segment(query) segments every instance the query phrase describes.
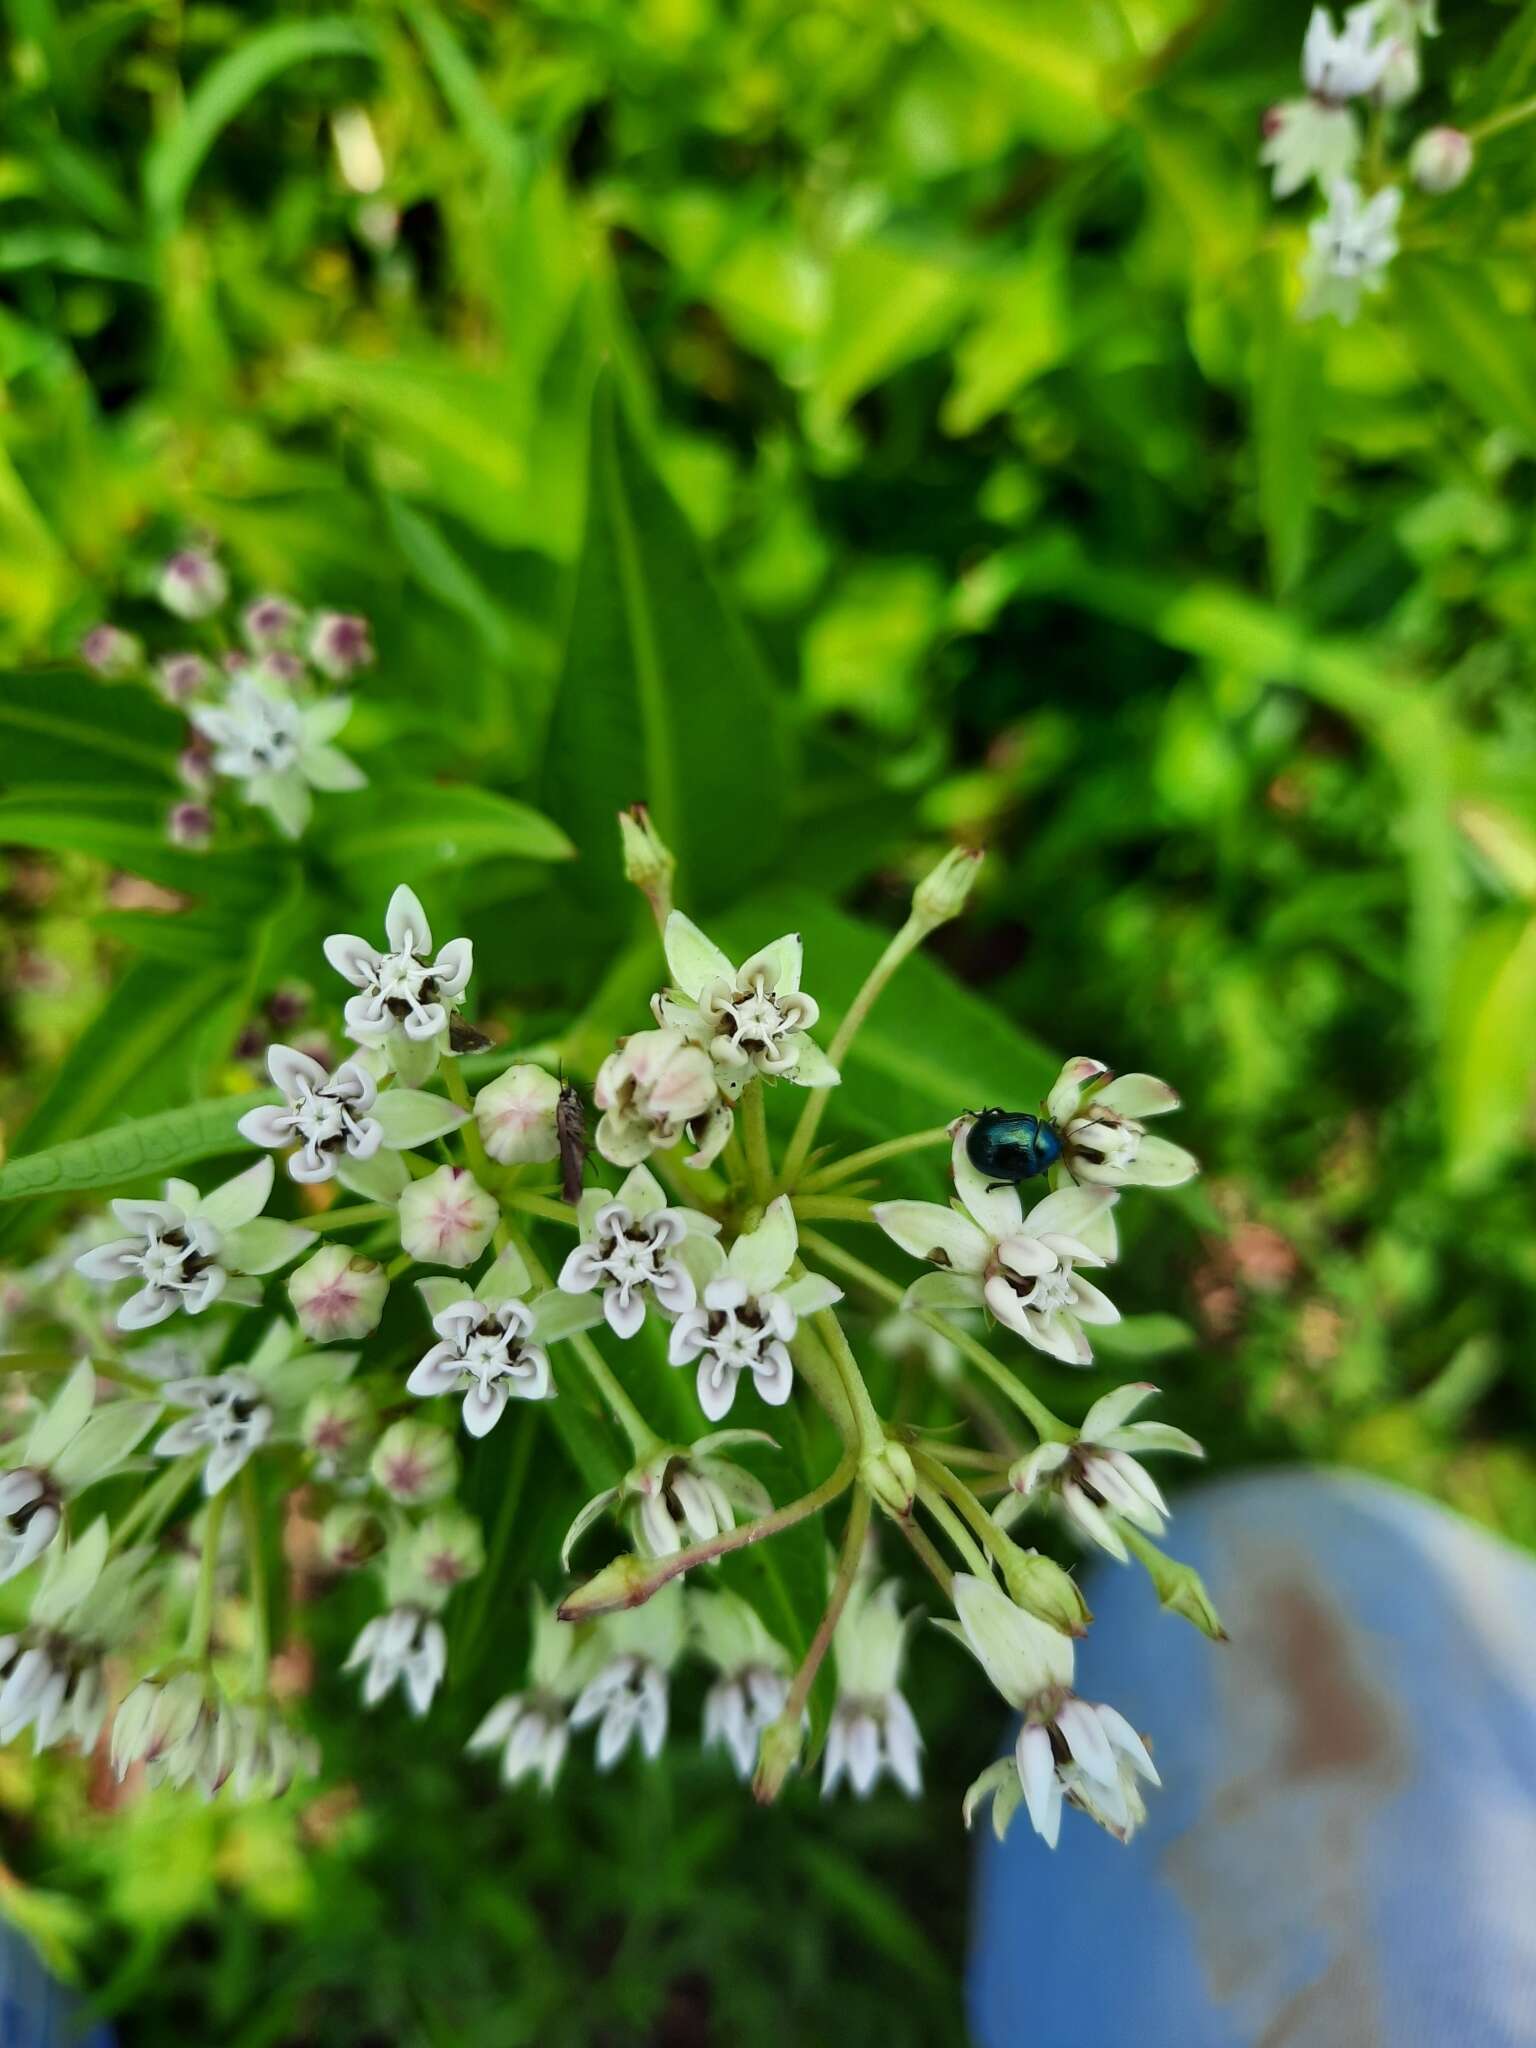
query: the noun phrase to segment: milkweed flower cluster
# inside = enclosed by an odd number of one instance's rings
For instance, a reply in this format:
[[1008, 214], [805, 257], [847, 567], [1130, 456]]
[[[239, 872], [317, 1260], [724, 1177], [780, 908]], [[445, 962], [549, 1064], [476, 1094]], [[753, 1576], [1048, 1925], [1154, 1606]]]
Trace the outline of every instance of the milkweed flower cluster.
[[1381, 291], [1399, 247], [1398, 225], [1404, 202], [1404, 176], [1424, 194], [1452, 192], [1472, 169], [1473, 145], [1467, 134], [1443, 125], [1423, 131], [1412, 143], [1405, 163], [1395, 175], [1381, 146], [1366, 152], [1367, 122], [1384, 138], [1387, 126], [1421, 88], [1423, 40], [1438, 34], [1437, 0], [1366, 0], [1345, 10], [1340, 22], [1328, 7], [1313, 8], [1303, 42], [1301, 73], [1306, 96], [1271, 106], [1264, 118], [1260, 162], [1272, 172], [1272, 194], [1283, 199], [1315, 184], [1325, 206], [1309, 225], [1300, 313], [1305, 320], [1329, 314], [1346, 325], [1356, 318], [1364, 296]]
[[[13, 1433], [0, 1478], [0, 1577], [35, 1573], [28, 1620], [0, 1639], [0, 1737], [107, 1746], [119, 1776], [228, 1799], [274, 1797], [321, 1766], [292, 1701], [273, 1695], [272, 1616], [330, 1641], [363, 1709], [431, 1723], [445, 1684], [506, 1657], [504, 1615], [528, 1608], [527, 1657], [494, 1674], [468, 1749], [496, 1759], [505, 1784], [552, 1787], [579, 1747], [599, 1772], [659, 1756], [674, 1736], [675, 1674], [692, 1658], [706, 1667], [700, 1738], [726, 1768], [771, 1799], [798, 1768], [830, 1794], [922, 1790], [923, 1617], [938, 1608], [1022, 1722], [1015, 1751], [972, 1788], [1001, 1826], [1021, 1804], [1049, 1842], [1068, 1804], [1128, 1837], [1156, 1778], [1145, 1743], [1121, 1713], [1075, 1692], [1076, 1642], [1090, 1620], [1072, 1575], [1022, 1536], [1049, 1525], [1149, 1571], [1165, 1605], [1220, 1631], [1198, 1578], [1159, 1549], [1170, 1507], [1143, 1459], [1200, 1448], [1174, 1425], [1137, 1418], [1150, 1386], [1100, 1392], [1078, 1428], [1049, 1410], [1025, 1376], [1034, 1355], [1091, 1370], [1096, 1334], [1114, 1325], [1119, 1204], [1195, 1174], [1194, 1156], [1149, 1126], [1179, 1106], [1166, 1082], [1075, 1056], [1033, 1109], [948, 1105], [948, 1122], [861, 1150], [817, 1143], [863, 1019], [910, 950], [965, 905], [978, 857], [955, 851], [917, 888], [910, 917], [861, 988], [824, 996], [814, 975], [836, 972], [789, 932], [740, 957], [671, 906], [673, 863], [648, 819], [628, 814], [625, 859], [658, 919], [658, 987], [611, 1050], [590, 1059], [591, 1096], [558, 1069], [562, 1050], [494, 1054], [473, 1024], [475, 950], [402, 884], [364, 927], [324, 940], [343, 1058], [317, 1042], [268, 1045], [266, 1086], [230, 1121], [252, 1164], [110, 1199], [23, 1302], [65, 1330], [59, 1389]], [[883, 1360], [899, 1356], [947, 1396], [976, 1368], [1016, 1418], [980, 1447], [882, 1416]], [[593, 1475], [586, 1503], [538, 1526], [567, 1529], [557, 1554], [531, 1556], [515, 1512], [484, 1528], [465, 1501], [560, 1485], [566, 1459]], [[242, 628], [253, 656], [314, 645], [297, 609], [275, 596], [247, 609]], [[304, 1596], [268, 1605], [283, 1518], [307, 1528]], [[182, 562], [166, 585], [185, 617], [225, 600], [204, 565]], [[943, 1153], [950, 1201], [880, 1193], [888, 1159], [937, 1183]], [[890, 1568], [891, 1538], [908, 1537], [937, 1588], [926, 1604]], [[905, 1255], [929, 1269], [908, 1285], [845, 1244], [851, 1228], [894, 1268]], [[334, 1591], [348, 1609], [338, 1632], [317, 1617], [317, 1595]], [[785, 1571], [752, 1569], [780, 1541], [797, 1546]], [[80, 1499], [110, 1479], [112, 1519]], [[219, 1618], [237, 1598], [250, 1619], [226, 1635]]]

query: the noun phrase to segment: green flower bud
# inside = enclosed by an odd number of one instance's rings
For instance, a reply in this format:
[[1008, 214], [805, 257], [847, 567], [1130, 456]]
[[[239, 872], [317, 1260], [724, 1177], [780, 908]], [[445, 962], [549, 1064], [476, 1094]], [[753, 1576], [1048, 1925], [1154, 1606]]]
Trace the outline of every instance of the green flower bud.
[[325, 1245], [289, 1276], [287, 1287], [302, 1333], [314, 1343], [356, 1340], [371, 1333], [379, 1323], [388, 1291], [388, 1280], [381, 1265], [340, 1245]]
[[365, 1506], [355, 1503], [342, 1503], [333, 1508], [325, 1517], [320, 1527], [320, 1547], [326, 1563], [339, 1570], [354, 1570], [367, 1563], [382, 1550], [386, 1537], [384, 1525], [378, 1516]]
[[1075, 1579], [1051, 1559], [1034, 1550], [1026, 1550], [1009, 1540], [1002, 1556], [1003, 1574], [1009, 1595], [1016, 1604], [1062, 1632], [1076, 1637], [1085, 1634], [1092, 1617]]
[[958, 916], [966, 903], [984, 854], [980, 849], [952, 848], [915, 889], [912, 905], [912, 917], [928, 932]]
[[676, 864], [675, 857], [656, 832], [645, 805], [637, 804], [618, 813], [625, 877], [646, 896], [659, 925], [664, 925], [672, 907], [672, 885]]
[[910, 1454], [899, 1442], [887, 1441], [879, 1452], [868, 1453], [860, 1462], [859, 1480], [887, 1512], [902, 1520], [910, 1514], [917, 1483], [915, 1470]]
[[513, 1065], [477, 1093], [473, 1109], [487, 1156], [501, 1164], [543, 1163], [555, 1160], [559, 1154], [556, 1112], [560, 1094], [560, 1081], [536, 1065], [521, 1063]]
[[413, 1182], [400, 1196], [398, 1208], [401, 1245], [413, 1258], [426, 1263], [461, 1269], [476, 1260], [489, 1244], [500, 1212], [496, 1201], [464, 1167], [444, 1166], [424, 1178]]
[[458, 1459], [450, 1434], [432, 1423], [403, 1419], [389, 1426], [375, 1448], [368, 1468], [375, 1483], [394, 1501], [406, 1506], [425, 1505], [443, 1498], [452, 1491], [458, 1479]]
[[417, 1530], [412, 1547], [412, 1565], [424, 1585], [444, 1597], [460, 1584], [477, 1575], [484, 1566], [484, 1550], [479, 1524], [470, 1516], [455, 1507], [433, 1513]]
[[376, 1419], [373, 1403], [363, 1389], [349, 1384], [316, 1392], [307, 1405], [301, 1418], [300, 1437], [309, 1456], [333, 1465], [359, 1461], [375, 1435]]

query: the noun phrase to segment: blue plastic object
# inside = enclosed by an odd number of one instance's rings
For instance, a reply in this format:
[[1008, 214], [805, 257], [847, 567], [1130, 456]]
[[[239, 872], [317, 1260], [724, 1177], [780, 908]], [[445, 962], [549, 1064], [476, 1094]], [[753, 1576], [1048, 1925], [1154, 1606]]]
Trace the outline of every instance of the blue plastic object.
[[1086, 1590], [1099, 1619], [1078, 1660], [1078, 1690], [1116, 1705], [1153, 1740], [1164, 1789], [1148, 1793], [1149, 1822], [1127, 1848], [1069, 1809], [1054, 1855], [1032, 1833], [1022, 1808], [1002, 1846], [981, 1821], [968, 1997], [976, 2048], [1531, 2048], [1536, 2041], [1536, 1563], [1430, 1502], [1352, 1475], [1303, 1472], [1252, 1475], [1181, 1500], [1174, 1548], [1202, 1571], [1233, 1638], [1224, 1648], [1157, 1609], [1140, 1571], [1106, 1566], [1091, 1573]]
[[0, 2048], [113, 2048], [114, 2037], [107, 2027], [81, 2031], [78, 1999], [52, 1979], [26, 1940], [13, 1929], [0, 1927]]

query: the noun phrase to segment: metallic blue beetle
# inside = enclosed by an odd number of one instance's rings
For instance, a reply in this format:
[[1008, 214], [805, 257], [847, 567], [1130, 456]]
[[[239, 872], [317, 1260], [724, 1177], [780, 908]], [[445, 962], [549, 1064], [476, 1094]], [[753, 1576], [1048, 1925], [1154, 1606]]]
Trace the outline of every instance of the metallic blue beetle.
[[1044, 1173], [1062, 1157], [1062, 1135], [1052, 1121], [1029, 1113], [1015, 1113], [993, 1108], [979, 1112], [966, 1137], [967, 1156], [979, 1172], [988, 1175], [993, 1186], [1018, 1184]]

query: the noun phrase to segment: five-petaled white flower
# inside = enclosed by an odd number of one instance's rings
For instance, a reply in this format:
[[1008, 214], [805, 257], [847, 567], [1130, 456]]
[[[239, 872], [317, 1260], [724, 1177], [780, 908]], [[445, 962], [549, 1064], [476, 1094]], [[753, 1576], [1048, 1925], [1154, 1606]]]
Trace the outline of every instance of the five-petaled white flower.
[[1025, 1217], [1017, 1188], [991, 1182], [969, 1159], [966, 1141], [973, 1118], [957, 1120], [952, 1153], [952, 1173], [961, 1209], [904, 1200], [875, 1205], [875, 1220], [903, 1249], [943, 1269], [918, 1280], [906, 1292], [904, 1307], [952, 1310], [985, 1305], [994, 1317], [1038, 1348], [1070, 1365], [1091, 1364], [1092, 1349], [1081, 1325], [1117, 1323], [1120, 1314], [1102, 1292], [1076, 1270], [1081, 1266], [1100, 1267], [1115, 1259], [1117, 1243], [1112, 1207], [1119, 1197], [1110, 1188], [1067, 1186], [1046, 1197]]
[[377, 1100], [377, 1084], [360, 1064], [348, 1060], [329, 1073], [319, 1061], [290, 1046], [273, 1044], [266, 1058], [272, 1081], [285, 1097], [284, 1104], [259, 1106], [238, 1119], [237, 1129], [249, 1142], [273, 1151], [294, 1145], [286, 1164], [291, 1178], [299, 1183], [317, 1183], [333, 1178], [342, 1157], [365, 1161], [377, 1152], [384, 1139], [383, 1125], [370, 1114]]
[[116, 1310], [115, 1320], [122, 1330], [139, 1330], [158, 1324], [180, 1309], [195, 1316], [219, 1300], [249, 1306], [261, 1301], [261, 1290], [250, 1280], [232, 1276], [270, 1273], [314, 1241], [314, 1233], [259, 1216], [272, 1187], [273, 1164], [266, 1159], [205, 1196], [187, 1181], [168, 1180], [165, 1200], [116, 1200], [111, 1204], [116, 1221], [130, 1234], [92, 1248], [75, 1260], [76, 1271], [106, 1285], [127, 1278], [137, 1283], [135, 1292]]
[[581, 1690], [591, 1663], [588, 1632], [560, 1621], [534, 1591], [532, 1595], [532, 1634], [526, 1688], [495, 1703], [465, 1745], [470, 1753], [501, 1751], [501, 1780], [509, 1787], [536, 1775], [545, 1791], [551, 1790], [562, 1765], [569, 1742], [569, 1716], [572, 1697]]
[[143, 1762], [150, 1785], [195, 1786], [205, 1798], [212, 1799], [230, 1779], [237, 1762], [238, 1715], [210, 1679], [198, 1671], [183, 1671], [166, 1680], [145, 1678], [131, 1690], [117, 1710], [112, 1725], [110, 1756], [115, 1775], [121, 1780], [133, 1764]]
[[222, 703], [193, 706], [190, 715], [194, 726], [214, 747], [213, 766], [218, 773], [242, 782], [245, 800], [267, 810], [288, 837], [302, 834], [312, 810], [312, 791], [341, 792], [363, 788], [367, 778], [349, 757], [330, 744], [349, 718], [352, 700], [344, 695], [301, 704], [279, 680], [244, 669], [235, 676]]
[[507, 1248], [478, 1282], [473, 1293], [463, 1283], [438, 1279], [417, 1283], [432, 1312], [432, 1326], [440, 1341], [423, 1356], [407, 1378], [407, 1391], [423, 1397], [462, 1392], [464, 1426], [477, 1437], [492, 1430], [511, 1398], [537, 1400], [554, 1396], [547, 1351], [536, 1340], [541, 1313], [555, 1308], [549, 1324], [562, 1334], [580, 1324], [567, 1315], [561, 1322], [560, 1295], [546, 1294], [532, 1305], [522, 1298], [532, 1281], [516, 1248]]
[[697, 1644], [718, 1674], [705, 1697], [702, 1736], [704, 1749], [724, 1747], [740, 1779], [749, 1781], [755, 1769], [761, 1735], [783, 1713], [790, 1690], [790, 1657], [782, 1644], [770, 1634], [753, 1608], [737, 1594], [723, 1592], [689, 1594], [689, 1614]]
[[1116, 1075], [1099, 1061], [1076, 1056], [1065, 1063], [1047, 1098], [1047, 1113], [1060, 1132], [1063, 1170], [1079, 1183], [1117, 1188], [1136, 1185], [1167, 1187], [1182, 1184], [1198, 1173], [1198, 1162], [1188, 1150], [1145, 1130], [1145, 1120], [1178, 1109], [1181, 1098], [1166, 1082], [1144, 1073]]
[[1346, 326], [1355, 319], [1364, 293], [1381, 290], [1388, 267], [1398, 249], [1396, 226], [1403, 195], [1398, 187], [1384, 187], [1366, 201], [1354, 180], [1341, 177], [1331, 187], [1327, 212], [1311, 223], [1303, 274], [1307, 289], [1299, 311], [1307, 319], [1330, 313]]
[[1272, 196], [1283, 199], [1314, 180], [1324, 192], [1352, 170], [1362, 148], [1358, 121], [1350, 106], [1308, 98], [1283, 102], [1270, 108], [1264, 116], [1260, 162], [1273, 171]]
[[365, 1707], [375, 1706], [398, 1683], [404, 1691], [413, 1714], [418, 1718], [426, 1714], [446, 1668], [447, 1642], [441, 1623], [420, 1607], [408, 1604], [395, 1607], [368, 1623], [356, 1639], [343, 1668], [349, 1670], [366, 1666], [361, 1698]]
[[0, 1473], [0, 1584], [25, 1570], [52, 1545], [62, 1527], [64, 1502], [114, 1471], [134, 1449], [159, 1411], [158, 1401], [114, 1399], [96, 1408], [97, 1381], [91, 1361], [83, 1360], [73, 1370], [48, 1406], [37, 1416], [21, 1446], [19, 1463]]
[[171, 1381], [162, 1388], [166, 1401], [190, 1411], [156, 1439], [155, 1454], [169, 1458], [206, 1450], [202, 1476], [205, 1493], [211, 1496], [221, 1490], [271, 1435], [275, 1415], [262, 1383], [248, 1371], [237, 1368], [212, 1376]]
[[734, 1102], [754, 1075], [788, 1079], [804, 1087], [826, 1087], [838, 1082], [837, 1071], [808, 1035], [820, 1015], [817, 1003], [800, 988], [804, 952], [799, 934], [787, 934], [737, 966], [682, 912], [672, 912], [664, 930], [664, 947], [674, 986], [653, 998], [653, 1011], [659, 1026], [675, 1029], [710, 1053], [721, 1095]]
[[832, 1794], [845, 1775], [857, 1796], [867, 1797], [884, 1772], [913, 1797], [921, 1793], [921, 1736], [914, 1716], [898, 1685], [911, 1618], [898, 1610], [899, 1583], [890, 1579], [877, 1585], [866, 1574], [855, 1581], [833, 1637], [838, 1692], [825, 1745], [822, 1797]]
[[713, 1062], [705, 1052], [675, 1029], [655, 1029], [629, 1034], [602, 1062], [595, 1077], [593, 1099], [601, 1113], [594, 1138], [600, 1155], [618, 1167], [633, 1167], [657, 1149], [669, 1149], [688, 1134], [700, 1148], [691, 1163], [707, 1165], [729, 1136], [730, 1116], [714, 1114], [720, 1102]]
[[100, 1517], [77, 1541], [52, 1547], [23, 1632], [0, 1637], [0, 1745], [31, 1727], [35, 1754], [59, 1742], [73, 1740], [86, 1755], [95, 1748], [110, 1702], [104, 1654], [129, 1636], [140, 1619], [149, 1589], [144, 1577], [145, 1552], [128, 1552], [108, 1562], [108, 1525]]
[[1010, 1468], [1011, 1492], [994, 1512], [1000, 1526], [1010, 1526], [1034, 1496], [1053, 1493], [1083, 1535], [1122, 1562], [1128, 1561], [1127, 1547], [1113, 1519], [1118, 1516], [1155, 1537], [1163, 1529], [1169, 1510], [1158, 1486], [1135, 1453], [1172, 1452], [1201, 1457], [1204, 1450], [1194, 1438], [1173, 1426], [1149, 1421], [1131, 1422], [1128, 1418], [1159, 1390], [1147, 1382], [1118, 1387], [1092, 1404], [1075, 1442], [1043, 1442]]
[[464, 937], [451, 940], [433, 955], [432, 933], [427, 915], [416, 893], [402, 884], [393, 891], [385, 916], [387, 950], [381, 951], [356, 934], [335, 934], [325, 940], [324, 953], [331, 966], [361, 992], [348, 999], [344, 1013], [346, 1033], [358, 1044], [387, 1050], [393, 1066], [413, 1082], [426, 1078], [447, 1043], [450, 1020], [470, 979], [473, 963], [472, 943]]
[[664, 1190], [644, 1166], [635, 1167], [612, 1197], [600, 1189], [585, 1192], [577, 1207], [582, 1242], [566, 1257], [558, 1278], [558, 1288], [572, 1295], [600, 1291], [604, 1319], [617, 1337], [628, 1339], [640, 1330], [649, 1302], [671, 1317], [696, 1306], [696, 1282], [680, 1254], [688, 1237], [711, 1237], [719, 1233], [719, 1223], [695, 1211], [668, 1206]]
[[635, 1738], [646, 1756], [654, 1761], [664, 1745], [668, 1726], [670, 1672], [685, 1643], [685, 1620], [682, 1585], [674, 1580], [642, 1606], [603, 1617], [594, 1633], [594, 1653], [605, 1660], [580, 1691], [570, 1714], [571, 1727], [579, 1728], [598, 1722], [595, 1759], [599, 1771], [611, 1769]]
[[724, 1449], [748, 1443], [774, 1445], [774, 1438], [756, 1429], [728, 1429], [708, 1434], [686, 1448], [669, 1446], [629, 1472], [619, 1486], [609, 1488], [588, 1501], [573, 1520], [562, 1545], [562, 1564], [568, 1567], [572, 1551], [584, 1532], [606, 1511], [617, 1506], [627, 1523], [637, 1552], [648, 1558], [670, 1557], [689, 1544], [707, 1542], [735, 1526], [738, 1509], [753, 1519], [769, 1512], [772, 1502], [762, 1483], [744, 1469], [717, 1454]]
[[1329, 9], [1314, 7], [1303, 42], [1302, 79], [1309, 93], [1326, 102], [1337, 104], [1372, 93], [1380, 84], [1396, 46], [1392, 37], [1378, 37], [1380, 8], [1373, 0], [1346, 9], [1342, 31], [1335, 26]]
[[797, 1229], [788, 1197], [780, 1195], [769, 1207], [757, 1229], [739, 1236], [727, 1255], [711, 1237], [692, 1241], [691, 1252], [702, 1280], [699, 1305], [683, 1313], [673, 1325], [668, 1356], [674, 1366], [698, 1363], [697, 1390], [701, 1409], [712, 1422], [722, 1419], [732, 1406], [741, 1374], [750, 1373], [760, 1397], [772, 1406], [788, 1401], [794, 1376], [789, 1347], [801, 1316], [814, 1314], [842, 1298], [842, 1290], [827, 1278], [809, 1273], [784, 1285], [797, 1254]]

